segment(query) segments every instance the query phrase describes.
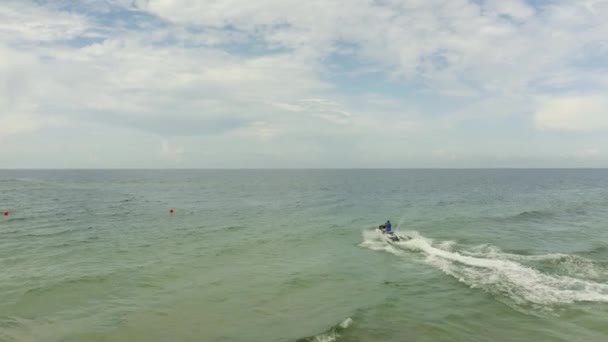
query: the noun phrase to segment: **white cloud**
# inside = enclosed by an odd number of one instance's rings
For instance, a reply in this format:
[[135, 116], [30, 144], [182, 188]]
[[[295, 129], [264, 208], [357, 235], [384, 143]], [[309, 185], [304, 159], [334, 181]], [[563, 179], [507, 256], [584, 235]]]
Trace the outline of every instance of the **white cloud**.
[[[6, 104], [10, 99], [18, 97], [29, 103], [37, 104], [39, 109], [46, 112], [51, 108], [77, 119], [124, 125], [140, 125], [140, 129], [148, 129], [158, 132], [168, 131], [175, 135], [181, 127], [187, 132], [194, 131], [198, 125], [201, 133], [221, 132], [213, 122], [230, 120], [241, 121], [258, 120], [273, 113], [265, 103], [279, 99], [288, 101], [311, 95], [328, 88], [327, 84], [317, 79], [311, 67], [285, 54], [249, 58], [234, 56], [213, 48], [188, 49], [176, 47], [150, 47], [136, 37], [114, 38], [76, 50], [64, 47], [51, 49], [43, 47], [28, 49], [34, 55], [46, 54], [50, 58], [44, 61], [28, 58], [29, 54], [14, 52], [15, 56], [5, 68], [15, 70], [15, 66], [22, 63], [24, 72], [18, 75], [18, 81], [28, 86], [10, 96], [6, 93]], [[13, 80], [6, 78], [7, 88], [13, 89]], [[20, 59], [22, 54], [29, 61], [25, 64]]]
[[[605, 59], [608, 55], [608, 1], [552, 1], [532, 6], [529, 1], [409, 0], [316, 0], [206, 1], [184, 0], [86, 0], [74, 5], [71, 1], [53, 2], [9, 1], [0, 8], [0, 132], [5, 139], [50, 131], [60, 122], [69, 122], [69, 127], [106, 127], [108, 136], [138, 134], [155, 143], [136, 145], [157, 159], [157, 141], [161, 139], [161, 156], [186, 162], [202, 151], [196, 146], [213, 141], [213, 148], [241, 151], [234, 155], [213, 154], [219, 164], [239, 164], [222, 158], [243, 158], [263, 146], [273, 158], [307, 158], [311, 152], [319, 153], [318, 162], [338, 156], [353, 164], [364, 150], [368, 158], [391, 160], [391, 155], [451, 160], [447, 143], [456, 142], [459, 161], [484, 149], [474, 138], [484, 126], [496, 132], [484, 134], [500, 145], [499, 137], [525, 135], [521, 130], [533, 118], [540, 142], [549, 130], [590, 131], [607, 129], [604, 98], [585, 95], [608, 93]], [[503, 142], [504, 155], [517, 157], [518, 149]], [[145, 31], [123, 23], [136, 25], [139, 17], [148, 17]], [[99, 160], [108, 161], [112, 154], [98, 150]], [[543, 98], [535, 111], [532, 106], [537, 97]], [[99, 144], [99, 137], [89, 140], [90, 145]], [[584, 94], [579, 96], [560, 96], [564, 93]], [[118, 11], [123, 18], [111, 17]], [[119, 5], [122, 11], [110, 10]], [[600, 143], [588, 141], [590, 147]]]
[[348, 111], [340, 104], [326, 99], [318, 98], [311, 98], [309, 99], [303, 99], [299, 100], [294, 103], [284, 103], [280, 102], [271, 104], [277, 108], [291, 112], [301, 113], [319, 118], [327, 122], [337, 125], [347, 125], [351, 123], [351, 119], [352, 113]]
[[0, 139], [7, 136], [12, 135], [33, 131], [39, 127], [39, 123], [34, 118], [30, 116], [18, 115], [2, 115], [0, 118]]
[[[540, 14], [523, 0], [504, 1], [488, 0], [481, 5], [465, 0], [401, 1], [370, 2], [366, 1], [324, 1], [268, 0], [255, 2], [240, 0], [216, 2], [181, 0], [153, 0], [140, 4], [142, 9], [182, 25], [203, 25], [221, 28], [227, 26], [248, 32], [254, 37], [267, 44], [292, 49], [292, 54], [313, 64], [334, 51], [349, 51], [360, 59], [381, 65], [387, 74], [408, 78], [422, 77], [427, 83], [447, 95], [472, 94], [471, 83], [481, 90], [494, 92], [525, 91], [528, 83], [539, 77], [561, 69], [566, 61], [584, 45], [608, 35], [608, 23], [601, 18], [608, 13], [600, 4], [547, 3]], [[351, 42], [357, 48], [345, 50], [335, 46], [336, 42]], [[518, 23], [506, 21], [499, 15], [506, 15], [516, 19]], [[590, 5], [595, 11], [587, 10]]]
[[20, 2], [12, 1], [7, 1], [9, 2], [0, 7], [0, 41], [18, 43], [16, 44], [34, 41], [43, 41], [66, 40], [72, 39], [80, 36], [86, 32], [89, 28], [88, 22], [84, 16], [70, 13], [52, 11], [38, 6], [33, 6], [27, 1]]
[[517, 19], [525, 19], [530, 17], [535, 14], [535, 10], [523, 0], [491, 0], [486, 2], [486, 6], [491, 10], [496, 11], [497, 14], [502, 15], [507, 15]]
[[166, 140], [162, 140], [161, 142], [160, 155], [163, 159], [174, 161], [180, 160], [181, 157], [184, 153], [184, 147], [180, 146], [176, 146], [174, 147]]
[[438, 158], [442, 160], [448, 159], [446, 160], [453, 160], [457, 159], [457, 156], [455, 152], [449, 150], [443, 149], [438, 149], [433, 151], [433, 155], [437, 158]]
[[571, 131], [585, 131], [608, 130], [608, 98], [601, 96], [563, 96], [559, 97], [550, 97], [540, 100], [539, 107], [535, 114], [535, 120], [536, 126], [542, 129], [549, 129]]
[[249, 125], [245, 127], [238, 129], [235, 133], [240, 136], [245, 137], [252, 137], [259, 141], [265, 142], [273, 140], [276, 137], [282, 134], [283, 129], [278, 125], [265, 122], [254, 122]]
[[584, 158], [595, 158], [599, 156], [600, 154], [600, 150], [596, 147], [588, 147], [579, 151], [578, 156]]

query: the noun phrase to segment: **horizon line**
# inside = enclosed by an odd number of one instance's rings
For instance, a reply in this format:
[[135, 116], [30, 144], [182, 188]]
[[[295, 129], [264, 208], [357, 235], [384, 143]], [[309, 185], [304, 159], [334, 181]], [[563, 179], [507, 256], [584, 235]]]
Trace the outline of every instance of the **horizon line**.
[[249, 170], [254, 171], [287, 171], [291, 170], [295, 171], [300, 170], [608, 170], [608, 167], [383, 167], [314, 167], [304, 167], [300, 168], [290, 167], [266, 168], [234, 168], [230, 167], [226, 168], [137, 168], [116, 168], [111, 167], [107, 168], [0, 168], [0, 171], [240, 171], [245, 171]]

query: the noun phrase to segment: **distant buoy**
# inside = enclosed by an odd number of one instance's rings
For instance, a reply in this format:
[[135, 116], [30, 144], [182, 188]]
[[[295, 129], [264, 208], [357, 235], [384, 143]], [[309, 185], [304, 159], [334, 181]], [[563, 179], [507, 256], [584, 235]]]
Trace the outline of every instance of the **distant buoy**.
[[3, 216], [8, 216], [9, 215], [9, 211], [7, 210], [5, 210], [3, 214], [5, 215]]
[[174, 213], [174, 209], [172, 208], [171, 207], [169, 211], [172, 215]]

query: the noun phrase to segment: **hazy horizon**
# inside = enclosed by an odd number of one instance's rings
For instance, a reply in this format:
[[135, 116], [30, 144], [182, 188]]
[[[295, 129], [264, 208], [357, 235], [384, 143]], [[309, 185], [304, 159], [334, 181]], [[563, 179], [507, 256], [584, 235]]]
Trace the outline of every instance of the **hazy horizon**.
[[523, 171], [530, 170], [608, 170], [608, 167], [415, 167], [375, 168], [371, 167], [365, 168], [331, 167], [321, 168], [323, 167], [316, 168], [312, 167], [308, 168], [290, 168], [287, 167], [283, 168], [0, 168], [0, 171], [304, 171], [308, 170], [313, 171], [340, 171], [375, 170], [380, 171], [401, 170], [405, 171], [410, 170], [414, 171], [419, 170], [435, 170], [439, 171], [443, 170], [448, 171], [452, 170], [456, 171], [460, 170], [464, 171], [469, 170], [473, 171], [478, 170], [486, 170], [490, 171], [495, 170], [519, 170]]

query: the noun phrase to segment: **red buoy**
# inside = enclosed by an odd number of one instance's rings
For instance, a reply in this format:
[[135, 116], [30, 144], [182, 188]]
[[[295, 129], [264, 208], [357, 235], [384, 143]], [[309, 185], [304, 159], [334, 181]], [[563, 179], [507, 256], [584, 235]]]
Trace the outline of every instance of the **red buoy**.
[[171, 207], [169, 211], [172, 215], [174, 213], [174, 209], [172, 208]]
[[9, 215], [9, 211], [7, 210], [5, 210], [3, 214], [5, 215], [3, 216], [8, 216]]

